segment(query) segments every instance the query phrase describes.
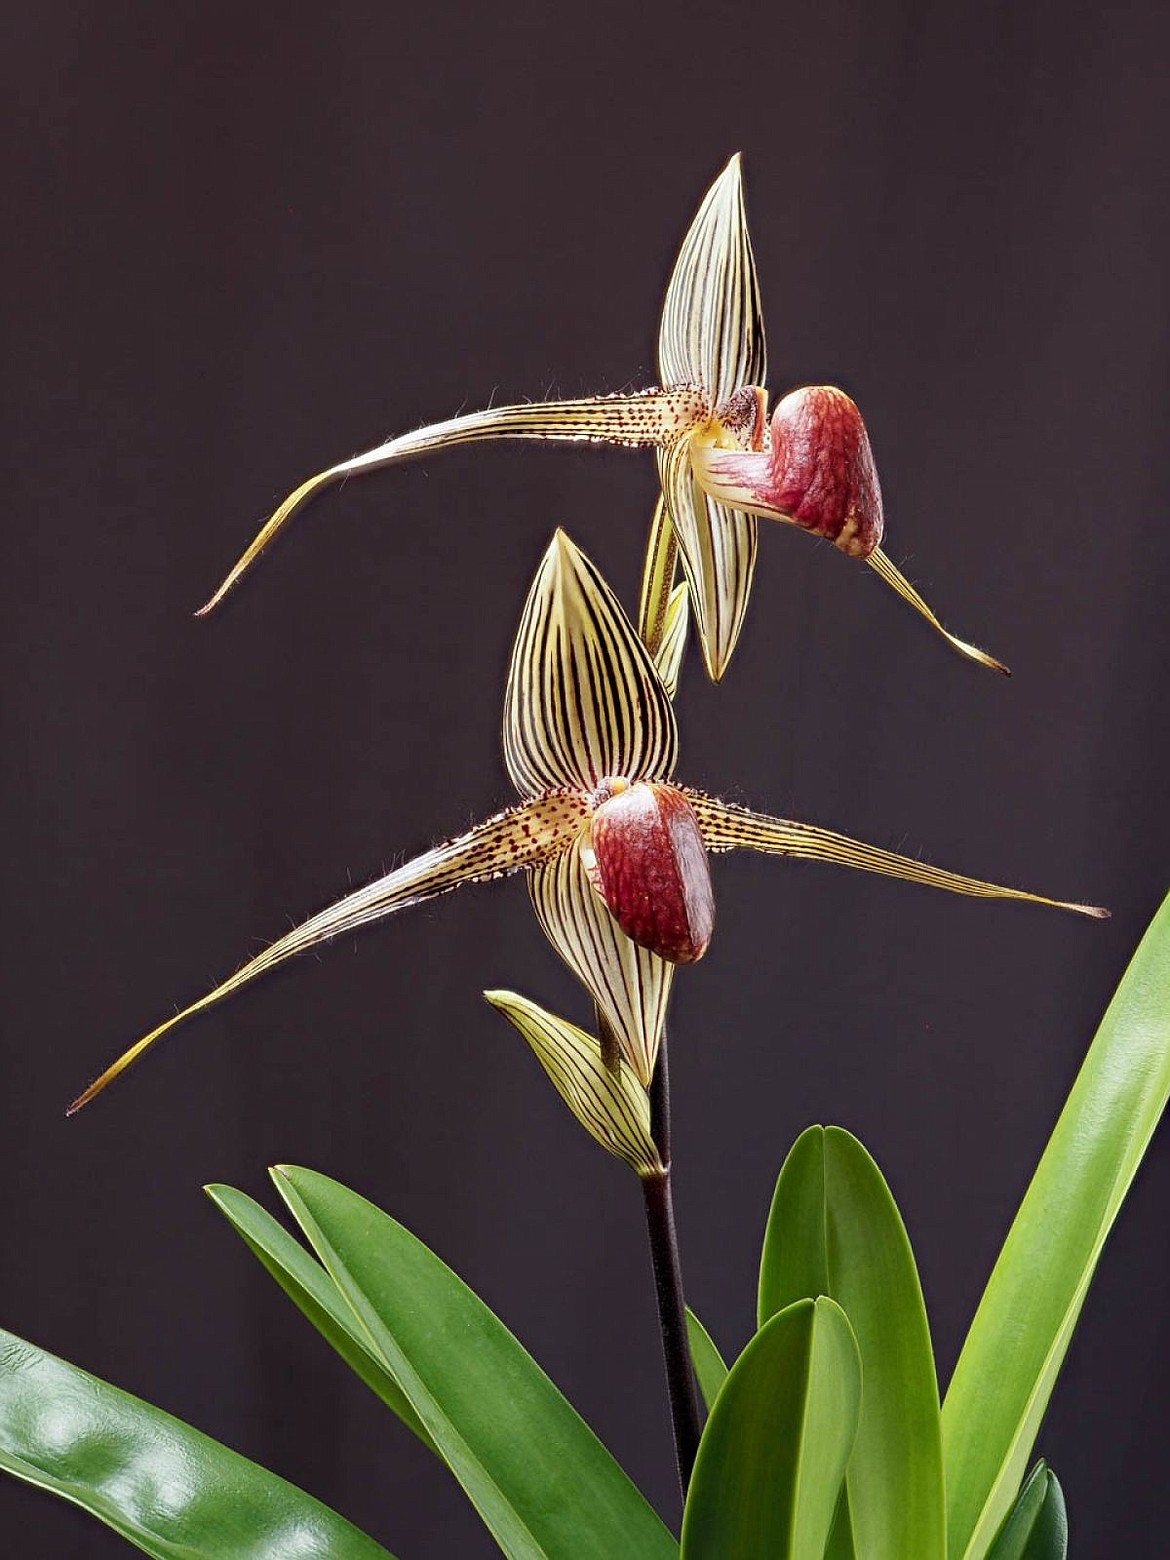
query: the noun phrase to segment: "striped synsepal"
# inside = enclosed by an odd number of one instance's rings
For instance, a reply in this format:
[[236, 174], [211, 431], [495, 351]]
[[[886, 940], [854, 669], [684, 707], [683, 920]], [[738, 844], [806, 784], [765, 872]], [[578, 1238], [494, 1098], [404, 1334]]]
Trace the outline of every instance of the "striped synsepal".
[[418, 429], [310, 477], [288, 496], [267, 521], [212, 596], [195, 614], [201, 617], [216, 608], [287, 521], [321, 490], [350, 476], [376, 470], [399, 461], [468, 442], [511, 438], [593, 442], [632, 447], [661, 445], [703, 419], [707, 410], [706, 398], [697, 389], [681, 387], [545, 403], [527, 403], [484, 410]]
[[655, 663], [664, 686], [672, 700], [676, 694], [686, 642], [690, 618], [689, 607], [689, 587], [684, 583], [677, 586], [669, 598], [660, 643], [655, 654]]
[[678, 548], [673, 526], [663, 497], [660, 492], [653, 512], [648, 535], [640, 594], [638, 625], [639, 637], [653, 657], [660, 677], [672, 700], [676, 694], [689, 624], [689, 590], [685, 582], [675, 586], [678, 558]]
[[573, 792], [550, 794], [482, 822], [467, 833], [431, 849], [401, 867], [331, 905], [275, 942], [217, 987], [164, 1022], [129, 1048], [69, 1106], [68, 1115], [83, 1107], [168, 1031], [290, 958], [332, 938], [469, 883], [486, 881], [533, 867], [568, 849], [581, 832], [588, 808], [584, 798]]
[[600, 573], [565, 534], [558, 530], [543, 557], [527, 599], [514, 646], [505, 700], [503, 738], [507, 770], [521, 794], [534, 796], [547, 789], [572, 786], [591, 792], [606, 777], [667, 779], [677, 755], [677, 730], [671, 701], [650, 657]]
[[755, 518], [714, 501], [697, 485], [691, 466], [692, 440], [684, 435], [658, 456], [661, 486], [671, 514], [690, 591], [692, 608], [708, 674], [715, 681], [721, 680], [737, 643], [747, 609], [757, 553], [758, 529]]
[[659, 335], [659, 369], [664, 384], [697, 384], [710, 394], [712, 409], [742, 386], [766, 384], [765, 338], [756, 271], [744, 210], [741, 164], [739, 154], [732, 158], [707, 193], [685, 237], [667, 288]]
[[548, 1077], [578, 1121], [599, 1144], [624, 1161], [640, 1176], [661, 1175], [664, 1168], [651, 1135], [649, 1097], [623, 1065], [612, 1071], [606, 1068], [599, 1042], [584, 1031], [516, 993], [502, 990], [484, 992], [487, 1001], [507, 1017], [528, 1043]]
[[649, 1086], [662, 1034], [674, 966], [635, 944], [623, 933], [589, 882], [578, 848], [572, 848], [530, 874], [529, 889], [536, 912], [546, 935], [601, 1008], [619, 1044], [623, 1058], [642, 1085]]
[[661, 492], [655, 503], [648, 532], [639, 600], [638, 634], [645, 646], [656, 659], [666, 626], [666, 620], [677, 573], [678, 548], [673, 526]]
[[709, 852], [743, 849], [851, 867], [975, 897], [1028, 901], [1103, 919], [1110, 913], [1101, 907], [1063, 901], [974, 879], [811, 825], [763, 815], [688, 789], [685, 793], [699, 822], [700, 831]]

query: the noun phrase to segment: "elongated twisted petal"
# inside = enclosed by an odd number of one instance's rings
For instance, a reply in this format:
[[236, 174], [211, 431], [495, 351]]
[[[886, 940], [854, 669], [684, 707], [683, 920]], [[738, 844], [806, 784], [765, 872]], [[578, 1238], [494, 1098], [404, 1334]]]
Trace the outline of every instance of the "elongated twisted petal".
[[685, 237], [667, 288], [659, 335], [659, 369], [664, 384], [692, 383], [710, 392], [714, 406], [743, 386], [766, 384], [765, 338], [756, 271], [744, 210], [741, 162], [738, 154], [733, 156], [707, 193]]
[[620, 1046], [623, 1058], [643, 1087], [649, 1085], [658, 1051], [675, 966], [632, 943], [620, 929], [590, 884], [578, 849], [574, 847], [530, 873], [529, 889], [535, 911], [548, 938], [603, 1011]]
[[1030, 901], [1099, 918], [1108, 917], [1108, 910], [1094, 906], [1063, 901], [974, 879], [808, 824], [761, 814], [688, 789], [687, 794], [708, 851], [717, 852], [743, 849], [852, 867], [974, 897]]
[[947, 630], [920, 594], [907, 580], [881, 549], [877, 548], [865, 560], [885, 582], [927, 620], [950, 645], [962, 655], [1007, 676], [1011, 675], [1009, 668], [991, 655], [974, 645], [959, 638]]
[[591, 792], [605, 776], [666, 778], [673, 769], [677, 751], [677, 731], [672, 704], [650, 656], [600, 573], [563, 531], [557, 531], [542, 560], [527, 598], [514, 646], [505, 699], [503, 734], [505, 763], [520, 794], [533, 796], [553, 787], [572, 786]]
[[216, 988], [151, 1031], [126, 1051], [70, 1105], [68, 1115], [85, 1105], [167, 1032], [281, 963], [323, 942], [468, 883], [487, 881], [530, 868], [565, 850], [579, 834], [586, 818], [586, 801], [576, 793], [556, 793], [484, 820], [465, 834], [437, 846], [323, 910], [269, 946]]
[[720, 681], [733, 653], [746, 615], [757, 553], [758, 530], [755, 518], [711, 499], [697, 484], [691, 466], [693, 439], [685, 434], [658, 455], [660, 480], [675, 529], [706, 669], [713, 681]]
[[512, 438], [603, 443], [631, 447], [661, 445], [706, 416], [706, 399], [697, 389], [678, 385], [670, 389], [543, 403], [528, 403], [484, 410], [411, 431], [313, 476], [292, 492], [271, 516], [197, 616], [206, 615], [222, 601], [285, 523], [317, 493], [338, 481], [414, 457], [468, 442]]
[[664, 1168], [651, 1135], [649, 1097], [624, 1066], [612, 1071], [606, 1067], [599, 1042], [584, 1031], [516, 993], [502, 990], [483, 993], [490, 1004], [506, 1016], [529, 1044], [548, 1077], [578, 1121], [598, 1143], [631, 1166], [641, 1176], [662, 1174]]

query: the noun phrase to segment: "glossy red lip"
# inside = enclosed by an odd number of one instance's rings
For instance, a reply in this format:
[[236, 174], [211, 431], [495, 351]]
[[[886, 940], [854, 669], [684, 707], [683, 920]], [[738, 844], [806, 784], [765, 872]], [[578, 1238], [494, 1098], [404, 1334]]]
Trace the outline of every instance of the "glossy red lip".
[[883, 527], [881, 494], [868, 435], [856, 404], [843, 392], [828, 385], [795, 390], [779, 402], [772, 418], [772, 501], [800, 525], [831, 540], [849, 554], [865, 558], [880, 544]]
[[685, 796], [673, 786], [650, 782], [630, 784], [611, 782], [612, 794], [596, 808], [591, 821], [591, 863], [586, 857], [591, 880], [622, 930], [636, 943], [672, 963], [692, 963], [703, 956], [711, 938], [714, 916], [714, 901], [707, 853], [695, 815]]

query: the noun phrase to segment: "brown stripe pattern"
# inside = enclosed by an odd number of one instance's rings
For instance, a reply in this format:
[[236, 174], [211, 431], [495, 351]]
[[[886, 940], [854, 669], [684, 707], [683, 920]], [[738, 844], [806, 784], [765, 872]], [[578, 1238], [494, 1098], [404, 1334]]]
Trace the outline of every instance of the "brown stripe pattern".
[[664, 1170], [650, 1131], [649, 1098], [624, 1067], [613, 1073], [605, 1067], [599, 1042], [574, 1025], [511, 991], [485, 991], [487, 1001], [510, 1020], [532, 1049], [548, 1077], [581, 1125], [604, 1147], [631, 1166], [640, 1176], [660, 1174]]
[[974, 879], [809, 824], [763, 815], [691, 790], [684, 790], [697, 817], [706, 848], [714, 853], [746, 848], [764, 853], [851, 867], [975, 897], [1029, 901], [1101, 918], [1109, 914], [1100, 907], [1063, 901]]
[[527, 884], [541, 926], [566, 963], [582, 981], [610, 1023], [621, 1048], [623, 1058], [641, 1084], [649, 1086], [658, 1050], [675, 966], [629, 941], [588, 881], [577, 847], [532, 871]]
[[576, 786], [590, 793], [608, 776], [666, 778], [673, 769], [677, 752], [677, 730], [672, 704], [652, 661], [606, 582], [593, 565], [560, 530], [543, 557], [524, 608], [513, 651], [504, 709], [504, 754], [508, 772], [521, 794], [532, 796], [554, 787]]
[[220, 603], [289, 519], [321, 490], [350, 476], [372, 471], [421, 455], [470, 442], [512, 438], [601, 443], [634, 448], [661, 445], [703, 419], [707, 409], [705, 396], [695, 388], [678, 384], [671, 388], [544, 403], [525, 403], [488, 409], [420, 428], [310, 477], [292, 492], [270, 517], [209, 600], [196, 613], [205, 616]]

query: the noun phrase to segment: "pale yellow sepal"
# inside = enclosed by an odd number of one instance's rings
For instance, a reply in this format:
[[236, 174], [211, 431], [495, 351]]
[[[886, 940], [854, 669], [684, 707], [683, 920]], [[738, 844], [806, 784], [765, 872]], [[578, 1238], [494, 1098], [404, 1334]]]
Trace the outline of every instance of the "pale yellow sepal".
[[562, 530], [557, 530], [541, 561], [526, 600], [515, 640], [506, 689], [503, 728], [504, 757], [511, 779], [521, 794], [534, 796], [549, 788], [574, 787], [590, 793], [608, 776], [665, 778], [672, 772], [677, 754], [677, 729], [673, 709], [650, 655], [601, 573]]
[[690, 619], [689, 606], [689, 589], [684, 583], [677, 586], [671, 594], [665, 615], [661, 640], [655, 656], [655, 664], [663, 684], [672, 699], [676, 696]]

